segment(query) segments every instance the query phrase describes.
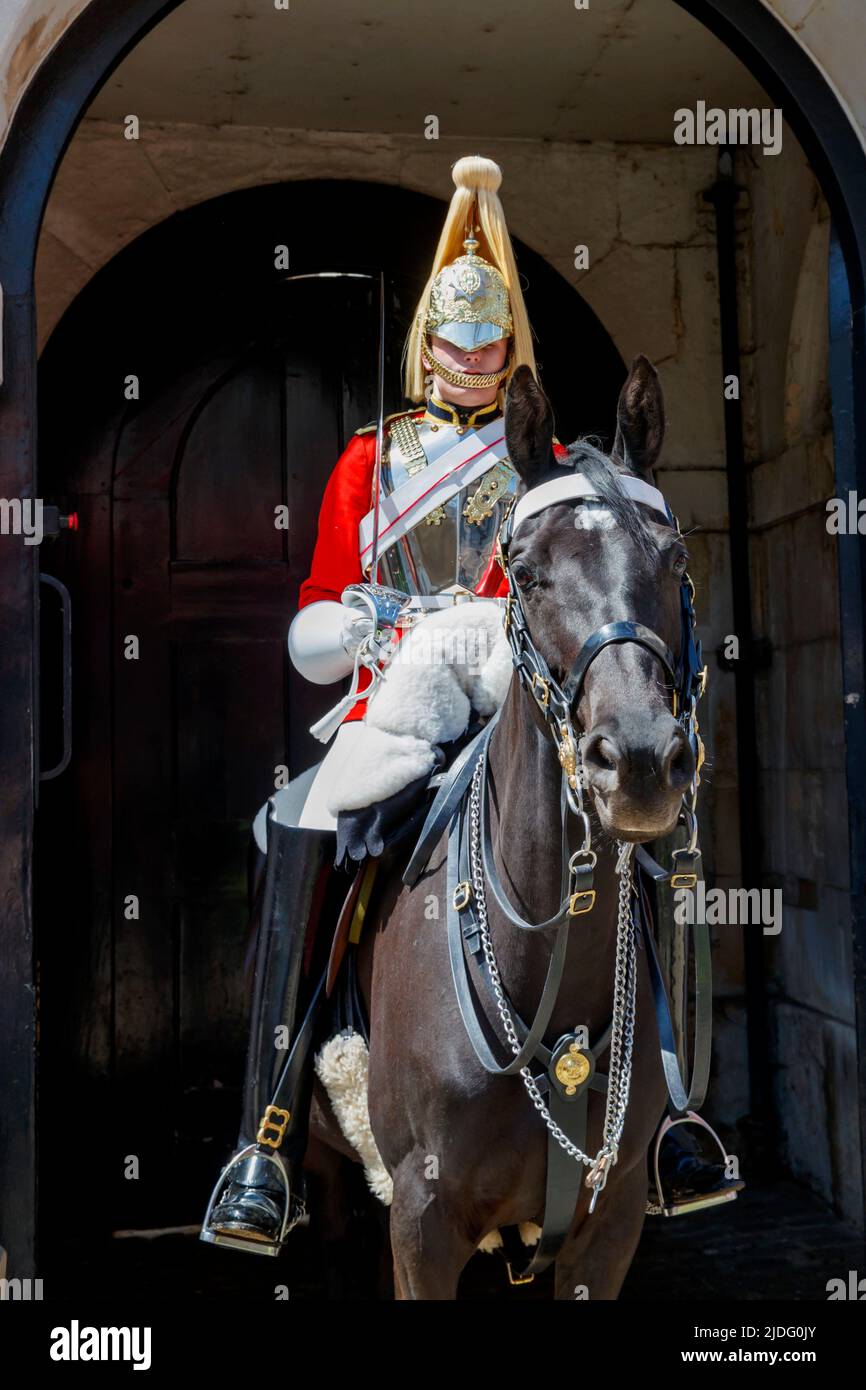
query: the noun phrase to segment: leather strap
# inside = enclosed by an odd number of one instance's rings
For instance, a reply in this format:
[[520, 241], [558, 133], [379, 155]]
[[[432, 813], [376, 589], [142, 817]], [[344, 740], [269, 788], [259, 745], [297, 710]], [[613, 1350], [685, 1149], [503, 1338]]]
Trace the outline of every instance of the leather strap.
[[306, 1012], [304, 1019], [278, 1077], [270, 1103], [280, 1108], [289, 1110], [293, 1118], [297, 1092], [303, 1077], [306, 1063], [321, 1005], [325, 999], [326, 972], [323, 972]]
[[330, 999], [341, 964], [366, 870], [366, 862], [358, 865], [340, 912], [332, 943], [327, 971], [326, 994]]
[[467, 914], [466, 927], [461, 920], [461, 914], [454, 906], [454, 893], [461, 878], [460, 854], [464, 812], [453, 819], [449, 834], [446, 889], [447, 895], [447, 935], [452, 977], [462, 1020], [470, 1041], [482, 1066], [491, 1074], [499, 1076], [515, 1075], [532, 1060], [547, 1028], [555, 1006], [563, 975], [568, 937], [568, 925], [561, 926], [555, 939], [541, 996], [534, 1019], [526, 1034], [519, 1051], [505, 1066], [501, 1066], [487, 1040], [473, 993], [464, 952], [464, 933], [470, 937], [479, 931], [473, 914]]
[[[527, 1263], [512, 1273], [519, 1279], [531, 1277], [547, 1268], [557, 1256], [571, 1229], [585, 1176], [583, 1167], [569, 1156], [548, 1130], [548, 1141], [545, 1204], [541, 1237]], [[548, 1085], [547, 1107], [554, 1123], [561, 1129], [572, 1144], [586, 1152], [588, 1123], [588, 1102], [590, 1089], [606, 1093], [608, 1077], [597, 1072], [597, 1062], [610, 1045], [611, 1024], [593, 1045], [581, 1049], [592, 1059], [592, 1072], [573, 1097], [563, 1097], [552, 1080]], [[559, 1042], [554, 1050], [538, 1049], [546, 1053], [546, 1067], [550, 1070], [552, 1058], [560, 1049]]]
[[498, 709], [483, 730], [460, 752], [448, 770], [443, 774], [439, 789], [422, 828], [414, 850], [403, 875], [403, 883], [412, 888], [424, 870], [432, 853], [459, 807], [471, 779], [479, 752], [485, 751], [500, 713]]
[[[510, 536], [514, 535], [521, 524], [527, 519], [550, 506], [565, 502], [577, 502], [589, 499], [604, 501], [599, 493], [597, 485], [583, 474], [569, 472], [551, 481], [536, 485], [521, 496], [514, 507], [510, 529]], [[662, 518], [669, 519], [669, 510], [661, 491], [632, 474], [618, 474], [618, 480], [621, 491], [635, 501], [653, 508]]]
[[[478, 430], [469, 430], [455, 440], [441, 456], [416, 473], [394, 491], [379, 499], [379, 546], [381, 555], [439, 505], [443, 505], [465, 487], [482, 476], [507, 456], [504, 440], [504, 426], [501, 416]], [[375, 507], [359, 523], [359, 550], [362, 569], [366, 569], [371, 553]]]
[[574, 708], [580, 697], [584, 680], [591, 664], [604, 648], [612, 644], [632, 642], [643, 646], [660, 659], [668, 678], [676, 688], [677, 680], [676, 663], [670, 649], [658, 635], [644, 625], [629, 621], [618, 621], [606, 624], [591, 635], [580, 650], [563, 689], [563, 695], [570, 708]]
[[[584, 1167], [568, 1155], [548, 1131], [548, 1141], [544, 1215], [541, 1236], [528, 1263], [522, 1269], [512, 1272], [519, 1278], [529, 1278], [543, 1271], [554, 1261], [571, 1229], [584, 1178]], [[571, 1142], [585, 1152], [587, 1139], [589, 1086], [584, 1086], [572, 1102], [564, 1101], [553, 1088], [546, 1102], [552, 1119], [563, 1131]]]
[[499, 909], [511, 925], [524, 931], [537, 932], [555, 929], [568, 924], [570, 901], [568, 864], [569, 852], [567, 833], [567, 804], [565, 800], [563, 782], [562, 811], [562, 843], [561, 860], [562, 866], [561, 901], [558, 909], [551, 917], [539, 923], [531, 924], [514, 911], [507, 899], [495, 864], [488, 810], [488, 775], [489, 761], [485, 755], [482, 770], [480, 805], [481, 854], [483, 872]]
[[[648, 920], [643, 894], [638, 893], [638, 902], [647, 948], [647, 956], [663, 1066], [671, 1113], [679, 1116], [690, 1110], [699, 1110], [706, 1096], [709, 1080], [712, 1043], [712, 972], [710, 934], [706, 923], [695, 923], [692, 928], [692, 946], [694, 958], [695, 989], [693, 1050], [690, 1085], [687, 1091], [679, 1065], [676, 1040], [666, 988], [656, 950], [651, 924]], [[638, 872], [646, 872], [640, 857], [638, 861]]]

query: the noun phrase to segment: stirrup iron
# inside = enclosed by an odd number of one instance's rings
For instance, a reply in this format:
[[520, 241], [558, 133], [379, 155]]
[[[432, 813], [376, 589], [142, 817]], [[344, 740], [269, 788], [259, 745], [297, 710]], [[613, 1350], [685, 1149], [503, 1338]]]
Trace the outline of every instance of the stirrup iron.
[[723, 1161], [727, 1163], [729, 1157], [716, 1131], [695, 1111], [690, 1110], [675, 1118], [668, 1115], [660, 1126], [655, 1140], [653, 1160], [656, 1196], [658, 1201], [647, 1201], [646, 1214], [651, 1215], [670, 1217], [686, 1214], [731, 1202], [736, 1199], [738, 1191], [745, 1185], [741, 1182], [736, 1186], [713, 1192], [698, 1194], [693, 1198], [667, 1201], [661, 1181], [659, 1167], [659, 1154], [662, 1141], [667, 1133], [680, 1124], [694, 1123], [706, 1130], [714, 1140], [722, 1156]]
[[[304, 1198], [293, 1195], [288, 1173], [284, 1161], [274, 1153], [263, 1149], [257, 1144], [251, 1144], [234, 1155], [224, 1167], [211, 1195], [200, 1234], [201, 1241], [263, 1255], [277, 1256], [281, 1251], [287, 1235], [299, 1224], [308, 1222], [308, 1212]], [[231, 1173], [252, 1155], [273, 1165], [278, 1172], [284, 1191], [285, 1203], [281, 1227], [277, 1240], [270, 1240], [250, 1232], [244, 1232], [240, 1229], [213, 1227], [211, 1221], [213, 1211], [231, 1181]]]

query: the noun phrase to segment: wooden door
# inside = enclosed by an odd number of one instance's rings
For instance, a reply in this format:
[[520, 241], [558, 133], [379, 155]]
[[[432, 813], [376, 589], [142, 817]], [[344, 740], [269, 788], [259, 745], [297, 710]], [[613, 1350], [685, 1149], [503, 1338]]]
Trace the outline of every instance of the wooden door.
[[[116, 1229], [194, 1221], [238, 1122], [241, 1069], [246, 1039], [247, 873], [251, 817], [273, 789], [280, 768], [294, 776], [324, 755], [307, 728], [341, 693], [302, 682], [288, 662], [285, 636], [311, 556], [322, 490], [347, 437], [370, 418], [375, 397], [376, 317], [369, 287], [321, 280], [302, 287], [297, 332], [197, 363], [135, 410], [112, 422], [99, 446], [96, 490], [66, 497], [79, 512], [81, 531], [57, 542], [53, 559], [74, 593], [76, 757], [67, 783], [42, 788], [41, 828], [59, 875], [40, 875], [42, 919], [71, 917], [65, 885], [88, 884], [68, 945], [55, 944], [45, 1002], [52, 1001], [45, 1039], [59, 1047], [58, 1029], [73, 1031], [94, 1090], [81, 1111], [95, 1140], [92, 1161], [111, 1199], [105, 1215]], [[96, 922], [95, 975], [83, 980], [73, 941], [83, 947]], [[60, 955], [67, 958], [75, 984], [64, 1003], [58, 974]], [[95, 1011], [76, 1025], [70, 1018], [84, 998]], [[102, 790], [93, 798], [85, 785], [94, 771]], [[277, 511], [288, 507], [289, 529], [276, 525]]]

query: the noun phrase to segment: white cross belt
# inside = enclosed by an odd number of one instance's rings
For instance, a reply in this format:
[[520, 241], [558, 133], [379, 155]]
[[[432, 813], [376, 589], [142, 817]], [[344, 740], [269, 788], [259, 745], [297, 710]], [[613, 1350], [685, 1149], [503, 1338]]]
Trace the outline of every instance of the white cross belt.
[[[420, 470], [388, 496], [379, 500], [379, 555], [390, 548], [435, 508], [443, 505], [460, 491], [492, 468], [506, 457], [504, 426], [501, 418], [477, 431], [470, 431], [432, 463]], [[366, 570], [371, 562], [374, 512], [372, 508], [359, 524], [359, 546], [362, 570]]]

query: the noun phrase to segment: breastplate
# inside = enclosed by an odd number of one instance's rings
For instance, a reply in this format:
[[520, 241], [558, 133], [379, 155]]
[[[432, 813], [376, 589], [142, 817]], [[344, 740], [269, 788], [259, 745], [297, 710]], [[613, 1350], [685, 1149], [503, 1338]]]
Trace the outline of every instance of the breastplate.
[[[406, 593], [432, 595], [457, 585], [474, 591], [488, 566], [505, 512], [517, 486], [517, 476], [504, 454], [500, 462], [418, 522], [405, 536], [381, 555], [379, 567], [383, 582]], [[384, 443], [381, 476], [382, 495], [388, 495], [473, 431], [458, 436], [455, 425], [435, 423], [403, 416], [391, 423]]]

